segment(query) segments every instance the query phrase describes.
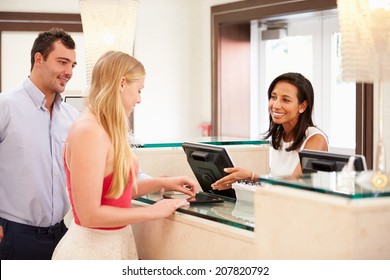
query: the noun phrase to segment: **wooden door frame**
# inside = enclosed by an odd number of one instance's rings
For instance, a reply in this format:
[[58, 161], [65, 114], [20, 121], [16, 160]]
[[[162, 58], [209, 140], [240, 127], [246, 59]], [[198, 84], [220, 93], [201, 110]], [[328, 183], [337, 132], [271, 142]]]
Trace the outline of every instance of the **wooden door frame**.
[[[29, 13], [7, 12], [0, 12], [0, 54], [2, 53], [1, 44], [2, 32], [7, 31], [16, 31], [25, 32], [34, 31], [39, 32], [47, 30], [54, 27], [58, 27], [63, 29], [69, 32], [83, 32], [82, 27], [81, 18], [80, 14], [68, 14], [46, 13]], [[2, 79], [1, 66], [0, 69], [0, 93], [2, 88]], [[0, 65], [2, 65], [1, 54], [0, 56]]]

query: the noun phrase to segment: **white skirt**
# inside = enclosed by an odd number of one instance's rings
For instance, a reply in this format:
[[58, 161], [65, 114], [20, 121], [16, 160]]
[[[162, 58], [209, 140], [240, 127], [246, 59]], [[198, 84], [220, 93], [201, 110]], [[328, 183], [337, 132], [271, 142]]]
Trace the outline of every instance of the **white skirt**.
[[138, 260], [138, 256], [136, 246], [133, 235], [131, 226], [129, 225], [124, 228], [116, 230], [104, 230], [87, 228], [78, 225], [72, 220], [68, 230], [55, 249], [53, 254], [52, 259], [63, 260], [119, 260], [123, 259], [130, 260]]

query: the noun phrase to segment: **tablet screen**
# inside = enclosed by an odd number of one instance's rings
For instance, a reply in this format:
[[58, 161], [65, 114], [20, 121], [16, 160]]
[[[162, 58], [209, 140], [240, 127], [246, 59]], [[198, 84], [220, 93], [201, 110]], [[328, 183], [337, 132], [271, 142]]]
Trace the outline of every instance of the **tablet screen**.
[[197, 193], [195, 196], [191, 197], [185, 194], [179, 194], [165, 193], [167, 194], [163, 194], [163, 198], [174, 199], [187, 199], [187, 201], [191, 204], [196, 204], [215, 203], [220, 203], [224, 201], [223, 198], [215, 197], [207, 194], [201, 193]]

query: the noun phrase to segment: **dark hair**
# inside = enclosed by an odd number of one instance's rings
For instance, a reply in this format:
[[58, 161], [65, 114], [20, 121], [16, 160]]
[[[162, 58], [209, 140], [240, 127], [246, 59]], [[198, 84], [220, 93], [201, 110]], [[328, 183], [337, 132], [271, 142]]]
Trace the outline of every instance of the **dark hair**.
[[[292, 151], [297, 149], [301, 146], [305, 139], [306, 129], [310, 126], [314, 126], [312, 119], [312, 114], [314, 103], [314, 91], [312, 85], [309, 80], [299, 73], [288, 72], [290, 73], [285, 73], [275, 78], [270, 85], [268, 91], [268, 100], [270, 100], [273, 90], [276, 84], [280, 81], [284, 81], [289, 83], [297, 87], [298, 91], [298, 101], [301, 105], [306, 99], [307, 103], [307, 107], [305, 111], [300, 115], [297, 123], [292, 132], [293, 140], [291, 147], [287, 148], [286, 151]], [[281, 147], [281, 142], [283, 138], [284, 130], [283, 125], [274, 123], [270, 113], [269, 117], [270, 119], [270, 123], [268, 131], [266, 132], [265, 139], [271, 137], [272, 147], [277, 150]]]
[[64, 46], [69, 49], [75, 49], [75, 43], [71, 36], [62, 29], [60, 28], [53, 28], [48, 31], [40, 33], [34, 42], [33, 46], [31, 50], [31, 67], [30, 71], [32, 70], [34, 65], [35, 59], [34, 57], [37, 52], [41, 53], [45, 61], [54, 48], [53, 43], [57, 41], [61, 41]]

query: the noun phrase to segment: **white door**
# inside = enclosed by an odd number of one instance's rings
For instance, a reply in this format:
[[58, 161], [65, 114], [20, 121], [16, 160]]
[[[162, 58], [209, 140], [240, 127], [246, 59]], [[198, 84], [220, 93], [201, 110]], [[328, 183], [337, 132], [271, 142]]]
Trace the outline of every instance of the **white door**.
[[[338, 29], [338, 18], [336, 13], [334, 11], [320, 13], [310, 16], [305, 15], [286, 20], [287, 26], [287, 36], [279, 39], [267, 40], [262, 40], [261, 32], [264, 28], [264, 24], [255, 31], [252, 30], [252, 34], [257, 40], [258, 55], [257, 60], [257, 74], [253, 80], [257, 85], [253, 85], [251, 94], [254, 100], [258, 100], [259, 106], [253, 108], [251, 116], [256, 127], [252, 136], [261, 135], [268, 129], [269, 120], [267, 107], [268, 101], [267, 94], [268, 86], [275, 77], [285, 72], [299, 72], [311, 81], [314, 89], [315, 97], [313, 116], [314, 123], [327, 134], [332, 151], [350, 154], [355, 153], [356, 142], [355, 137], [356, 132], [355, 117], [356, 112], [355, 83], [351, 82], [348, 83], [341, 81], [340, 40]], [[256, 117], [259, 121], [254, 121]]]

